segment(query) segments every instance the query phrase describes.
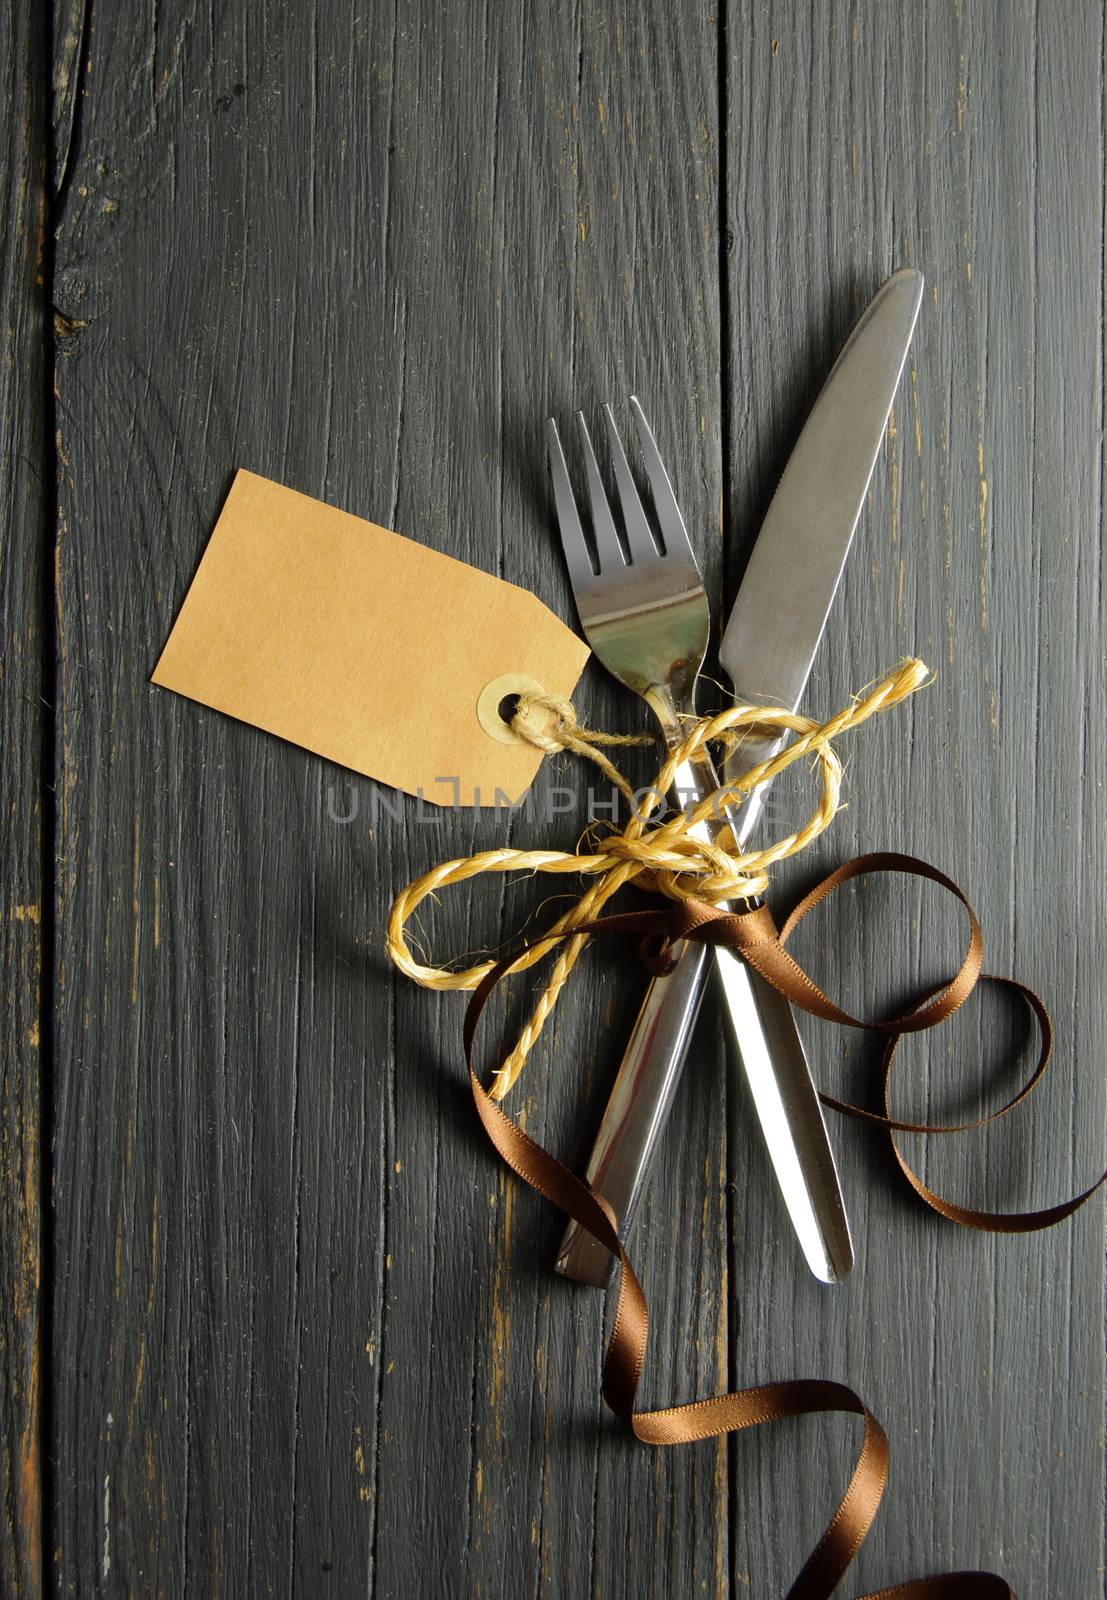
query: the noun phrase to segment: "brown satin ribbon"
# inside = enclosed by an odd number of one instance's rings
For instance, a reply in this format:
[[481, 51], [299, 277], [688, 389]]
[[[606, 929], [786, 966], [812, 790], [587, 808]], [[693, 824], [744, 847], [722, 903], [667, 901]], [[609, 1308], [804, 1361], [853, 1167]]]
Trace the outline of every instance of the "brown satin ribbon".
[[[983, 1230], [1016, 1233], [1046, 1227], [1074, 1213], [1107, 1179], [1107, 1172], [1077, 1197], [1040, 1210], [1016, 1214], [986, 1212], [948, 1202], [926, 1186], [905, 1161], [895, 1142], [895, 1132], [933, 1133], [963, 1131], [995, 1120], [1020, 1104], [1040, 1080], [1049, 1060], [1052, 1033], [1049, 1015], [1039, 997], [1018, 981], [981, 974], [983, 942], [976, 916], [961, 890], [940, 871], [915, 858], [891, 852], [857, 856], [828, 876], [798, 904], [778, 932], [767, 906], [732, 913], [697, 902], [678, 902], [673, 908], [616, 914], [573, 928], [572, 933], [638, 935], [647, 964], [656, 970], [671, 964], [673, 947], [686, 938], [725, 947], [738, 954], [793, 1003], [826, 1020], [885, 1033], [889, 1040], [882, 1066], [882, 1115], [823, 1095], [824, 1104], [886, 1130], [902, 1172], [918, 1195], [932, 1208], [956, 1223]], [[633, 1408], [649, 1341], [647, 1301], [618, 1235], [616, 1219], [608, 1204], [502, 1112], [482, 1088], [472, 1061], [477, 1024], [491, 991], [521, 958], [518, 951], [491, 970], [471, 997], [464, 1023], [465, 1050], [474, 1102], [486, 1132], [501, 1158], [526, 1183], [589, 1232], [617, 1258], [620, 1270], [617, 1310], [604, 1361], [602, 1387], [605, 1401], [643, 1442], [659, 1446], [687, 1443], [779, 1420], [821, 1412], [851, 1413], [863, 1418], [863, 1441], [849, 1485], [822, 1537], [790, 1589], [786, 1600], [824, 1600], [833, 1592], [869, 1532], [886, 1486], [889, 1448], [884, 1430], [856, 1393], [844, 1385], [824, 1380], [787, 1380], [646, 1413]], [[801, 918], [848, 880], [878, 871], [902, 872], [928, 879], [952, 893], [967, 911], [970, 933], [966, 954], [955, 977], [902, 1015], [886, 1019], [857, 1019], [827, 997], [783, 948]], [[1016, 990], [1027, 1002], [1038, 1020], [1042, 1042], [1038, 1063], [1024, 1087], [1002, 1109], [970, 1122], [950, 1125], [908, 1123], [891, 1118], [888, 1091], [892, 1065], [901, 1035], [937, 1025], [961, 1006], [981, 977]], [[861, 1600], [1015, 1600], [1008, 1583], [990, 1572], [962, 1572], [911, 1581], [870, 1593]]]

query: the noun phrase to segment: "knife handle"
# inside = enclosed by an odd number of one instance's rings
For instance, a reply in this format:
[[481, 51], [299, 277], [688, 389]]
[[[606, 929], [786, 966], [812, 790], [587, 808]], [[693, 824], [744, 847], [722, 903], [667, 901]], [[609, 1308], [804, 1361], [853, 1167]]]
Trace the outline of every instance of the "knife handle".
[[821, 1281], [834, 1284], [847, 1276], [853, 1265], [853, 1249], [842, 1193], [818, 1092], [814, 1084], [791, 1005], [783, 995], [731, 951], [720, 948], [714, 951], [724, 996], [746, 1081], [767, 1147], [776, 1181], [810, 1270]]

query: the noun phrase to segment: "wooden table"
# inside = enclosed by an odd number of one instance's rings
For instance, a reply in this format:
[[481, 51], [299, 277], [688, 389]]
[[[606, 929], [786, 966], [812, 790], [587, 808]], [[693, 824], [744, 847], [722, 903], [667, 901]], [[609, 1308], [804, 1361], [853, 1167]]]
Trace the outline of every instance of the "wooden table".
[[[242, 464], [528, 586], [572, 618], [544, 481], [543, 418], [637, 391], [647, 403], [722, 616], [789, 447], [851, 321], [887, 272], [908, 261], [928, 277], [918, 337], [807, 705], [827, 713], [908, 652], [935, 667], [934, 687], [852, 743], [847, 810], [780, 892], [862, 847], [913, 850], [960, 879], [981, 913], [992, 971], [1016, 971], [1048, 996], [1057, 1023], [1055, 1070], [1033, 1103], [990, 1133], [909, 1146], [928, 1179], [971, 1204], [1039, 1205], [1077, 1190], [1103, 1165], [1105, 1118], [1103, 414], [1103, 12], [1096, 4], [661, 4], [159, 4], [10, 0], [0, 17], [7, 138], [2, 195], [5, 851], [1, 1180], [3, 1435], [0, 1565], [8, 1595], [740, 1596], [782, 1593], [844, 1488], [859, 1436], [841, 1417], [661, 1454], [633, 1444], [599, 1402], [603, 1301], [551, 1275], [558, 1220], [501, 1173], [476, 1128], [460, 1068], [458, 997], [432, 997], [392, 975], [381, 946], [389, 897], [430, 862], [502, 839], [502, 819], [370, 815], [373, 785], [148, 683], [235, 468]], [[997, 1240], [940, 1223], [906, 1193], [879, 1138], [833, 1122], [860, 1258], [849, 1284], [827, 1292], [802, 1267], [711, 1009], [633, 1247], [655, 1314], [644, 1397], [655, 1403], [773, 1377], [824, 1375], [856, 1386], [892, 1435], [892, 1486], [846, 1592], [952, 1566], [998, 1568], [1021, 1595], [1081, 1600], [1103, 1591], [1103, 1216], [1098, 1202], [1048, 1234]], [[643, 984], [634, 964], [605, 951], [584, 962], [512, 1104], [530, 1129], [579, 1164]], [[938, 891], [865, 887], [812, 923], [801, 952], [833, 994], [876, 1005], [948, 971], [962, 935]], [[998, 1103], [1030, 1060], [1024, 1019], [992, 991], [903, 1061], [900, 1112], [957, 1119]], [[535, 884], [447, 897], [427, 931], [442, 955], [499, 942], [543, 897]], [[823, 1086], [871, 1094], [874, 1049], [816, 1023], [806, 1032]], [[642, 710], [590, 668], [578, 704], [594, 724], [637, 728]], [[576, 821], [515, 820], [515, 842], [564, 842]], [[782, 786], [780, 820], [805, 814], [800, 777]]]

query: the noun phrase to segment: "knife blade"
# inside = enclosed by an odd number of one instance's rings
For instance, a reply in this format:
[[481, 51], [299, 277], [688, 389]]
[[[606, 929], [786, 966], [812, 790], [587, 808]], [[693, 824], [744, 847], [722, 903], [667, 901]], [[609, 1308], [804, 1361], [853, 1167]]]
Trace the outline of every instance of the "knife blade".
[[[881, 445], [920, 307], [924, 279], [915, 269], [903, 268], [881, 287], [854, 328], [820, 393], [773, 496], [724, 633], [720, 656], [739, 701], [797, 708], [834, 599]], [[613, 1206], [624, 1238], [630, 1230], [675, 1093], [708, 969], [705, 951], [688, 945], [673, 973], [651, 984], [620, 1067], [586, 1172], [592, 1186]], [[786, 1080], [781, 1082], [770, 1060], [743, 1061], [743, 1068], [784, 1198], [815, 1274], [831, 1282], [848, 1271], [852, 1256], [833, 1161], [820, 1129], [822, 1112], [788, 1005], [778, 996], [770, 1032], [794, 1045]], [[569, 1225], [555, 1267], [561, 1274], [596, 1284], [605, 1284], [613, 1264], [609, 1253], [576, 1224]], [[748, 769], [776, 746], [750, 739], [728, 758], [728, 780]], [[769, 785], [763, 784], [745, 803], [737, 827], [741, 841], [749, 836]], [[836, 1237], [840, 1266], [820, 1265], [820, 1237]], [[809, 1156], [822, 1147], [830, 1168], [820, 1172]]]
[[921, 304], [923, 278], [915, 269], [903, 268], [885, 282], [854, 327], [818, 397], [773, 496], [723, 634], [719, 657], [734, 686], [736, 699], [797, 708], [834, 599], [879, 452]]

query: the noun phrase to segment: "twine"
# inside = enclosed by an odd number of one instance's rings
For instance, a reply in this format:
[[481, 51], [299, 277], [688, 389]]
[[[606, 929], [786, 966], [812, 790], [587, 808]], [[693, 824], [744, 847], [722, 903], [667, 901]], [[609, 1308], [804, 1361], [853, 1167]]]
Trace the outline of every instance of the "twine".
[[[520, 738], [549, 754], [567, 750], [593, 762], [619, 791], [633, 810], [634, 795], [628, 782], [598, 746], [624, 746], [654, 744], [659, 741], [655, 735], [617, 735], [589, 729], [578, 724], [571, 702], [557, 695], [533, 694], [518, 694], [510, 725]], [[557, 718], [553, 728], [539, 729], [535, 720], [527, 714], [536, 709], [543, 710]]]
[[[511, 723], [520, 736], [546, 752], [568, 750], [594, 763], [627, 799], [632, 814], [624, 827], [602, 837], [590, 852], [499, 848], [438, 864], [408, 885], [394, 899], [387, 924], [386, 949], [395, 966], [420, 985], [437, 990], [474, 990], [495, 965], [491, 959], [461, 970], [425, 965], [416, 959], [405, 937], [406, 925], [421, 903], [443, 888], [483, 874], [528, 871], [554, 875], [577, 874], [593, 880], [572, 907], [514, 961], [516, 971], [535, 964], [557, 945], [558, 953], [542, 995], [490, 1087], [491, 1098], [501, 1101], [515, 1082], [589, 936], [561, 937], [575, 926], [597, 919], [607, 902], [626, 884], [636, 881], [671, 898], [715, 903], [761, 897], [768, 885], [768, 868], [801, 852], [826, 830], [841, 804], [842, 767], [831, 741], [910, 696], [928, 681], [929, 671], [920, 660], [909, 659], [822, 724], [782, 708], [740, 705], [694, 722], [679, 745], [669, 752], [639, 807], [629, 784], [600, 747], [653, 742], [644, 736], [607, 734], [581, 727], [570, 702], [547, 696], [521, 697]], [[818, 801], [804, 826], [758, 849], [740, 850], [728, 826], [717, 829], [713, 839], [694, 836], [701, 824], [719, 823], [724, 804], [739, 804], [752, 790], [808, 755], [814, 756], [821, 784]], [[702, 757], [711, 741], [732, 742], [752, 732], [767, 736], [794, 735], [789, 743], [689, 809], [650, 825], [682, 764]], [[526, 709], [537, 704], [554, 715], [554, 724], [538, 734], [523, 727]]]

